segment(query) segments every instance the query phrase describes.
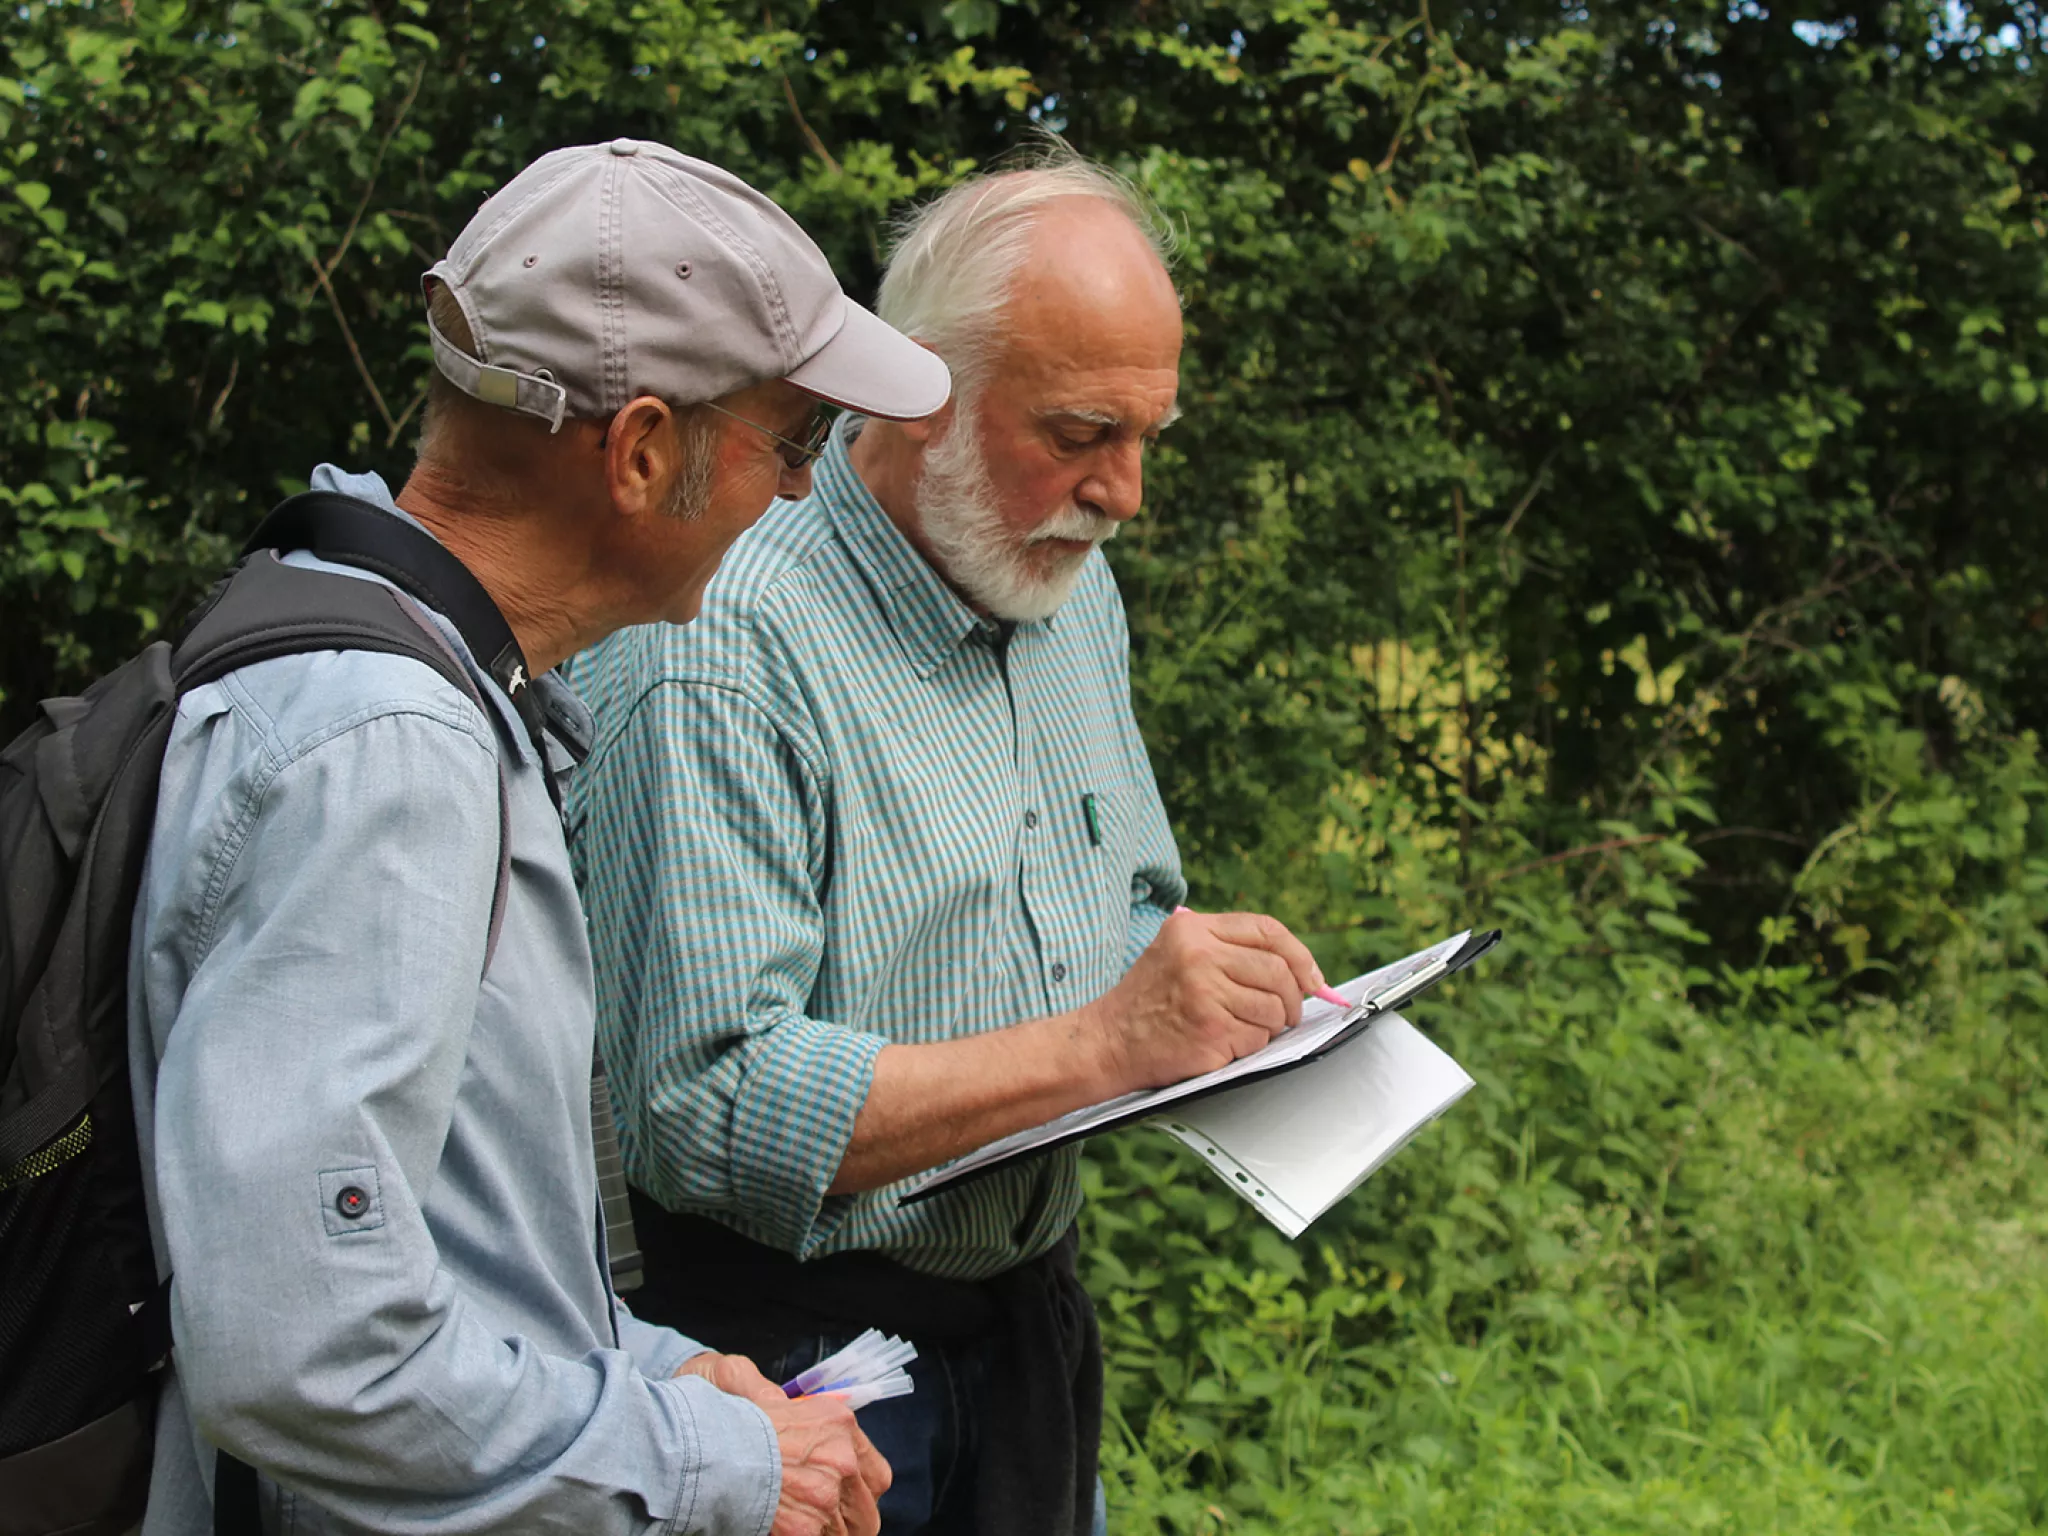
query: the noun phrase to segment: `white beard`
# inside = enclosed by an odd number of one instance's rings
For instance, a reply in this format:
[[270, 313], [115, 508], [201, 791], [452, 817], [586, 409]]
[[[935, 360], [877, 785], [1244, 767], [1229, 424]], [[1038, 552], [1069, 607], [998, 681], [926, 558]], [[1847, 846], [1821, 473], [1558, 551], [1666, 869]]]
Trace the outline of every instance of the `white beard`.
[[1070, 502], [1020, 540], [1005, 524], [998, 507], [996, 490], [978, 439], [978, 422], [971, 404], [959, 404], [945, 436], [927, 448], [915, 494], [922, 533], [942, 574], [991, 616], [1010, 621], [1042, 620], [1057, 611], [1071, 594], [1090, 552], [1051, 554], [1033, 548], [1051, 539], [1085, 541], [1098, 547], [1118, 532], [1118, 522]]

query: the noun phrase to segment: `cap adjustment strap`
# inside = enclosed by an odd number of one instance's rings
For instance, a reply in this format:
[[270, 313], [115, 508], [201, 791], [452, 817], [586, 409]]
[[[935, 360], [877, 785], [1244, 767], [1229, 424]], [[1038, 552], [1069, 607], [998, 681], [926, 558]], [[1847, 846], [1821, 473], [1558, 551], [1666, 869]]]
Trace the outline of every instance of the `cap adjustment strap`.
[[483, 402], [547, 420], [553, 433], [559, 431], [566, 414], [567, 390], [544, 371], [530, 375], [508, 368], [482, 363], [449, 340], [429, 317], [428, 326], [437, 369], [461, 391]]

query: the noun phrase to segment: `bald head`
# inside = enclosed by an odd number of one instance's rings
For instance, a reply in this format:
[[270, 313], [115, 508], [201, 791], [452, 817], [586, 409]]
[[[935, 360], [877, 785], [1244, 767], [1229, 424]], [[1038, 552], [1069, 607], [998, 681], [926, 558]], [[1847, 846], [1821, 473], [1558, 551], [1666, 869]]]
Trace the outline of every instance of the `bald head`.
[[1006, 388], [1053, 373], [1092, 377], [1177, 374], [1183, 327], [1178, 295], [1153, 245], [1119, 208], [1094, 198], [1064, 197], [1040, 207], [1029, 231], [1025, 257], [1011, 280], [988, 355], [987, 378], [1002, 379]]
[[1171, 230], [1154, 203], [1132, 182], [1055, 141], [1022, 166], [963, 182], [910, 214], [898, 227], [898, 238], [878, 295], [877, 312], [891, 324], [931, 346], [953, 367], [957, 395], [970, 396], [1011, 329], [1010, 301], [1028, 270], [1050, 260], [1066, 267], [1082, 252], [1062, 250], [1058, 237], [1079, 232], [1090, 257], [1101, 254], [1123, 263], [1134, 261], [1141, 246], [1150, 260], [1136, 263], [1170, 290]]

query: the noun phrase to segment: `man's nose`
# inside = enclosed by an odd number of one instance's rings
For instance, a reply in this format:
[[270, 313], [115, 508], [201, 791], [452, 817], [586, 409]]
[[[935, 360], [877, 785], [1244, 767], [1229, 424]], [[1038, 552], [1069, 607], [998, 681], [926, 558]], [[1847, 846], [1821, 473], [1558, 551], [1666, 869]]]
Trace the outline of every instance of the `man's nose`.
[[1076, 500], [1119, 522], [1128, 521], [1140, 511], [1143, 499], [1143, 443], [1135, 440], [1113, 446], [1097, 461], [1089, 476], [1077, 490]]
[[813, 464], [809, 462], [793, 470], [785, 465], [781, 470], [776, 494], [779, 499], [802, 500], [810, 494], [812, 487]]

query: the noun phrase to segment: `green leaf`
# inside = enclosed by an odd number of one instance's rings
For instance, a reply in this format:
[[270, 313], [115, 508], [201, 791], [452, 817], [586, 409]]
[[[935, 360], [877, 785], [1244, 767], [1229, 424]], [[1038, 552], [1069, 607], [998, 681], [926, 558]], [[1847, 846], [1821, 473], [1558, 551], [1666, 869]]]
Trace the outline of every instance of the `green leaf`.
[[374, 100], [369, 90], [358, 84], [350, 82], [339, 86], [333, 93], [334, 106], [341, 112], [353, 118], [363, 127], [369, 127]]
[[326, 78], [316, 76], [304, 82], [299, 88], [295, 96], [291, 115], [294, 122], [305, 122], [318, 115], [334, 88]]
[[954, 38], [964, 41], [983, 36], [992, 36], [996, 31], [1001, 17], [997, 0], [950, 0], [942, 9], [941, 14]]
[[1690, 943], [1710, 943], [1708, 935], [1671, 912], [1652, 909], [1644, 913], [1644, 922], [1654, 930]]

